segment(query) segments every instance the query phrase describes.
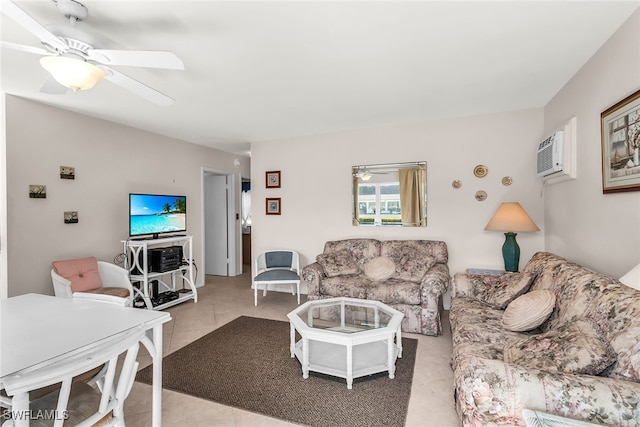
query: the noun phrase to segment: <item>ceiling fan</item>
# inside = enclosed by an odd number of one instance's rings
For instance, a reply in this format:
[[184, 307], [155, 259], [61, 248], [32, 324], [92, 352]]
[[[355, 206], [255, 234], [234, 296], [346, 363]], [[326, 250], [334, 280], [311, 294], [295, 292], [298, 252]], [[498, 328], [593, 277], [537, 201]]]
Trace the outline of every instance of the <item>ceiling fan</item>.
[[166, 95], [110, 67], [116, 65], [180, 70], [184, 70], [184, 64], [174, 53], [167, 51], [150, 51], [102, 49], [98, 41], [88, 34], [76, 27], [76, 22], [88, 19], [88, 10], [84, 5], [74, 0], [54, 0], [60, 13], [70, 20], [70, 26], [42, 25], [12, 2], [8, 0], [0, 0], [0, 12], [16, 22], [39, 38], [44, 48], [24, 45], [2, 41], [2, 47], [35, 54], [42, 55], [41, 65], [52, 74], [42, 87], [41, 92], [55, 94], [63, 94], [69, 88], [75, 91], [90, 89], [99, 80], [103, 78], [112, 82], [151, 102], [163, 106], [171, 105], [174, 100]]

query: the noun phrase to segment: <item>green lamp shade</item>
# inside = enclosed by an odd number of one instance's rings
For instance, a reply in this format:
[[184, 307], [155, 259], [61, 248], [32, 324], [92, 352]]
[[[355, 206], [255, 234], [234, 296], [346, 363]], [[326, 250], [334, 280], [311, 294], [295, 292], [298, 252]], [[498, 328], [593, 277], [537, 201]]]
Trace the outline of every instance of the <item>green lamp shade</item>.
[[516, 233], [506, 232], [508, 233], [504, 233], [506, 238], [504, 243], [502, 247], [502, 252], [504, 261], [505, 271], [510, 272], [517, 272], [519, 267], [520, 249], [517, 243], [516, 238]]

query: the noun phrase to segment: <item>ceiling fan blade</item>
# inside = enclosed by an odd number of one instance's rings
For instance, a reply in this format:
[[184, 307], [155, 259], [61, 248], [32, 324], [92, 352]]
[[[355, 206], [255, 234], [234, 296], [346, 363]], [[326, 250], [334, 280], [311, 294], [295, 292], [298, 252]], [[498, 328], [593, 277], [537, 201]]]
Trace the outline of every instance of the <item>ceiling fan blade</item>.
[[112, 65], [134, 66], [138, 67], [157, 68], [167, 69], [184, 70], [184, 63], [174, 53], [167, 51], [147, 51], [125, 50], [93, 49], [89, 49], [87, 53], [89, 59], [103, 64]]
[[99, 65], [98, 67], [105, 71], [105, 79], [109, 80], [116, 84], [149, 101], [161, 106], [170, 106], [174, 101], [173, 99], [150, 87], [124, 74], [105, 66]]
[[68, 45], [48, 30], [42, 25], [12, 2], [8, 0], [0, 0], [0, 12], [16, 22], [35, 35], [44, 43], [62, 52], [66, 52], [68, 49]]
[[41, 88], [39, 92], [57, 95], [61, 95], [67, 92], [68, 88], [62, 85], [55, 80], [53, 76], [49, 76]]
[[2, 41], [1, 44], [2, 48], [5, 48], [20, 51], [37, 54], [42, 55], [50, 55], [50, 52], [44, 49], [37, 47], [28, 46], [10, 42]]

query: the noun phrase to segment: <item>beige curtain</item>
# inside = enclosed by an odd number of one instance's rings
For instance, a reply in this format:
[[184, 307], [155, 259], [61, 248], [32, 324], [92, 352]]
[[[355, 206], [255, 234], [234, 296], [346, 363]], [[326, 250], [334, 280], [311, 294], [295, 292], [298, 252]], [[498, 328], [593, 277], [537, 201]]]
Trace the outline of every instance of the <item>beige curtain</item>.
[[426, 192], [426, 170], [419, 168], [399, 169], [400, 204], [401, 208], [401, 216], [403, 226], [426, 226], [425, 198]]

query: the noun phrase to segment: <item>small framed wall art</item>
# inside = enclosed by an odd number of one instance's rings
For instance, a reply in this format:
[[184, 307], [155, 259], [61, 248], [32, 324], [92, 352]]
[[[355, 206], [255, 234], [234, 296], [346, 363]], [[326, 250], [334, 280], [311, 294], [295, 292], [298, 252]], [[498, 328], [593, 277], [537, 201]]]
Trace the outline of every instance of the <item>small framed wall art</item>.
[[602, 174], [603, 193], [608, 193], [640, 190], [640, 89], [601, 113]]
[[46, 198], [47, 194], [45, 185], [29, 185], [29, 198]]
[[280, 215], [281, 213], [281, 198], [266, 198], [266, 214], [269, 215]]
[[266, 188], [280, 188], [281, 186], [281, 172], [279, 171], [267, 171], [266, 174]]
[[75, 178], [75, 169], [74, 167], [66, 166], [60, 166], [60, 177], [61, 179], [65, 179], [74, 180]]
[[64, 223], [67, 224], [73, 224], [78, 223], [78, 212], [76, 211], [65, 211], [64, 214]]

